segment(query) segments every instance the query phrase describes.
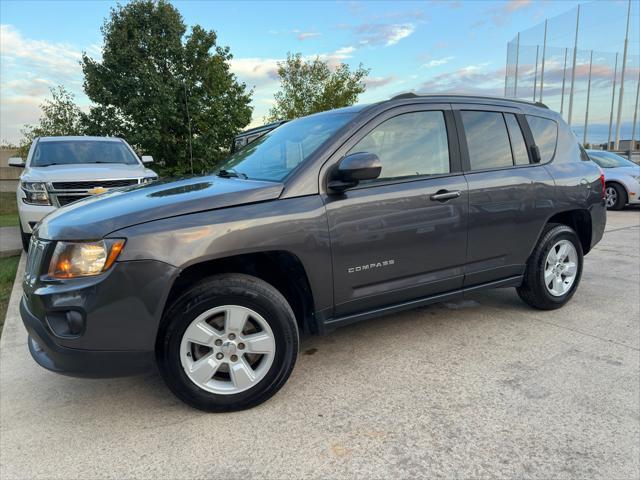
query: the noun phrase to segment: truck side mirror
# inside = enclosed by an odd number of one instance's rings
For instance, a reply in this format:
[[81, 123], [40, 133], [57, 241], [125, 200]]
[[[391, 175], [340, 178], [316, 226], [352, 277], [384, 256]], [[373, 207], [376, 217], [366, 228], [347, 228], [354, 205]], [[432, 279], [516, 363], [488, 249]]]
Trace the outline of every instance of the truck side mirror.
[[143, 164], [147, 164], [152, 163], [154, 162], [153, 157], [149, 155], [144, 155], [140, 157]]
[[8, 165], [14, 167], [24, 168], [25, 166], [25, 162], [19, 157], [12, 157], [8, 159]]
[[336, 192], [342, 192], [347, 189], [357, 186], [360, 181], [377, 179], [380, 174], [382, 167], [380, 160], [376, 154], [365, 152], [359, 152], [345, 156], [339, 163], [331, 175], [331, 179], [328, 184], [328, 188]]

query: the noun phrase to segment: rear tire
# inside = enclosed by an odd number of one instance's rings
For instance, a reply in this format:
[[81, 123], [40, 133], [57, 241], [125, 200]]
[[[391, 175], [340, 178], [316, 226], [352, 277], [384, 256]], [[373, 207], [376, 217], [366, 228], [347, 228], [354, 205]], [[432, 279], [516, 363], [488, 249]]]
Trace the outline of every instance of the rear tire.
[[26, 252], [28, 252], [31, 236], [31, 234], [28, 234], [23, 231], [22, 225], [20, 220], [19, 219], [19, 224], [21, 239], [23, 250]]
[[580, 241], [574, 230], [568, 226], [559, 224], [549, 224], [544, 228], [540, 239], [527, 263], [522, 285], [517, 288], [517, 293], [524, 302], [537, 309], [548, 310], [560, 308], [569, 301], [574, 294], [579, 284], [582, 272], [583, 262], [583, 253]]
[[191, 406], [209, 412], [222, 412], [248, 409], [269, 399], [284, 385], [294, 366], [298, 351], [298, 329], [294, 314], [284, 297], [271, 285], [257, 278], [242, 274], [221, 274], [202, 280], [180, 295], [165, 311], [156, 346], [156, 357], [162, 377], [175, 395]]
[[613, 210], [620, 210], [624, 208], [628, 200], [626, 190], [620, 185], [616, 183], [611, 183], [606, 185], [605, 189], [606, 195], [606, 204], [608, 209]]

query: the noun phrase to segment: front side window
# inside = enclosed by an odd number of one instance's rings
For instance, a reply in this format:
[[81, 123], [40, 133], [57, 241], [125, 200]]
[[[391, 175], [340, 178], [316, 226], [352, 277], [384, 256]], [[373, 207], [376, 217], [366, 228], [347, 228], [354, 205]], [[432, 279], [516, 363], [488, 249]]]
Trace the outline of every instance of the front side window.
[[43, 167], [51, 165], [101, 164], [118, 164], [135, 165], [140, 163], [135, 154], [121, 141], [75, 140], [42, 140], [37, 143], [31, 162], [31, 167]]
[[557, 140], [557, 124], [555, 121], [545, 118], [529, 115], [527, 115], [526, 118], [530, 127], [534, 140], [540, 151], [541, 157], [541, 162], [544, 163], [551, 161], [555, 152]]
[[339, 112], [318, 114], [294, 120], [264, 134], [252, 141], [244, 148], [232, 154], [222, 167], [223, 170], [232, 171], [240, 176], [255, 180], [282, 181], [296, 167], [309, 157], [333, 134], [352, 119], [355, 114]]
[[373, 181], [390, 180], [431, 175], [445, 174], [450, 172], [449, 149], [444, 115], [443, 111], [425, 111], [402, 114], [387, 120], [373, 129], [352, 148], [349, 153], [367, 152], [376, 154], [379, 158], [382, 165], [382, 170], [379, 178]]
[[513, 162], [509, 138], [504, 118], [501, 112], [475, 111], [461, 111], [461, 115], [465, 133], [469, 155], [471, 170], [480, 170], [512, 166]]

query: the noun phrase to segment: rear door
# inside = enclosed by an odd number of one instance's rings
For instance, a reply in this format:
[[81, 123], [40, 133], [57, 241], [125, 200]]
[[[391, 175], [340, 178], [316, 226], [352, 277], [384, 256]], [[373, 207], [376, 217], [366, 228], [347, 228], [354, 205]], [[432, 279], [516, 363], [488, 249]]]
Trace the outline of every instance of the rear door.
[[395, 108], [376, 117], [351, 138], [332, 158], [324, 169], [325, 183], [329, 169], [348, 153], [365, 152], [377, 154], [382, 164], [382, 173], [377, 180], [365, 182], [341, 194], [324, 193], [331, 242], [334, 282], [335, 315], [338, 316], [402, 302], [460, 288], [463, 280], [463, 268], [466, 254], [467, 186], [460, 169], [458, 143], [450, 104], [440, 105], [414, 105]]
[[468, 104], [454, 104], [453, 108], [459, 133], [462, 164], [469, 187], [469, 207], [468, 246], [464, 285], [471, 286], [519, 275], [523, 273], [526, 261], [543, 225], [552, 213], [553, 205], [554, 182], [542, 163], [533, 163], [528, 150], [533, 141], [525, 118], [519, 109], [499, 106]]

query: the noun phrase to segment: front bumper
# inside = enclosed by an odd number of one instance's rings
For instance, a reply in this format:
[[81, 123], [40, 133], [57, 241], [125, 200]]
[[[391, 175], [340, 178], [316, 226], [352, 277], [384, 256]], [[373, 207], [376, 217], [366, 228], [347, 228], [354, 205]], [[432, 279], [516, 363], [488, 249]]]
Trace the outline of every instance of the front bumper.
[[67, 348], [56, 343], [53, 336], [45, 327], [42, 322], [29, 311], [26, 298], [23, 297], [20, 306], [20, 313], [29, 335], [28, 342], [28, 348], [34, 360], [41, 366], [51, 371], [70, 376], [96, 378], [132, 375], [150, 370], [154, 364], [154, 351], [102, 351]]
[[[155, 344], [158, 328], [168, 293], [179, 270], [175, 267], [159, 261], [145, 261], [117, 262], [109, 271], [97, 276], [64, 280], [52, 279], [41, 273], [43, 266], [30, 265], [31, 250], [27, 268], [23, 285], [24, 294], [20, 307], [21, 316], [29, 335], [29, 349], [36, 362], [47, 369], [72, 376], [93, 377], [109, 377], [135, 374], [147, 370], [153, 365]], [[47, 263], [46, 247], [41, 261]]]
[[31, 234], [34, 226], [50, 213], [56, 210], [56, 207], [52, 206], [33, 205], [24, 203], [21, 198], [18, 198], [18, 208], [19, 216], [23, 232]]

